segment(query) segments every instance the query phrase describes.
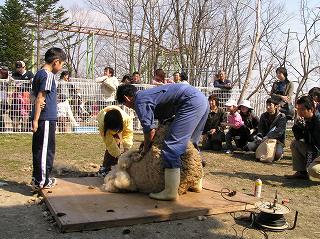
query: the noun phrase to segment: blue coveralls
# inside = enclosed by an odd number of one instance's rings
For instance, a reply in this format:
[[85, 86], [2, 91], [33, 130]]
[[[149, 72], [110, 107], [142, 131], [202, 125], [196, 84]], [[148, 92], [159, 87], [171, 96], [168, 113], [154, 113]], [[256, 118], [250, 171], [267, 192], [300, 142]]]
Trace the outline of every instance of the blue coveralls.
[[193, 144], [198, 144], [201, 135], [206, 122], [209, 111], [208, 101], [204, 94], [197, 89], [187, 84], [169, 84], [137, 92], [135, 96], [134, 108], [143, 128], [143, 133], [149, 133], [152, 129], [156, 128], [155, 119], [162, 120], [167, 119], [175, 115], [174, 119], [168, 132], [165, 139], [162, 151], [162, 155], [164, 159], [164, 168], [181, 168], [181, 163], [180, 156], [185, 153], [187, 145], [190, 140]]

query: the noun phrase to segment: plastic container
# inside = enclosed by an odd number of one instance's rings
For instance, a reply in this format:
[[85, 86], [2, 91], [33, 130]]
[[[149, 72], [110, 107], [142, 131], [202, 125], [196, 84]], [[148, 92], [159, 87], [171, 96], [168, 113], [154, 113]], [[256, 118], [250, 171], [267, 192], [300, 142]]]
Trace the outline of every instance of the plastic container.
[[262, 197], [261, 196], [262, 186], [262, 180], [260, 179], [256, 179], [255, 183], [254, 192], [254, 196], [258, 198]]

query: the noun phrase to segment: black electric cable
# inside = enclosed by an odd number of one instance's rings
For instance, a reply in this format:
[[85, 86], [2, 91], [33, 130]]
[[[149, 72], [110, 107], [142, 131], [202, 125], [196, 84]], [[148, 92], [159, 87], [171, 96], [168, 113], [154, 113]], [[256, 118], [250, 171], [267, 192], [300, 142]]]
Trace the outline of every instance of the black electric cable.
[[283, 214], [275, 214], [263, 212], [260, 212], [256, 217], [256, 223], [262, 226], [274, 227], [275, 228], [280, 228], [286, 225], [287, 224]]
[[227, 188], [222, 188], [219, 192], [219, 190], [210, 189], [205, 187], [202, 188], [205, 190], [206, 190], [214, 192], [220, 193], [220, 194], [225, 200], [233, 202], [245, 203], [246, 205], [250, 204], [248, 205], [255, 205], [254, 203], [246, 202], [247, 201], [235, 200], [231, 199], [226, 197], [225, 195], [229, 196], [230, 197], [231, 197], [236, 195], [236, 191], [231, 190]]

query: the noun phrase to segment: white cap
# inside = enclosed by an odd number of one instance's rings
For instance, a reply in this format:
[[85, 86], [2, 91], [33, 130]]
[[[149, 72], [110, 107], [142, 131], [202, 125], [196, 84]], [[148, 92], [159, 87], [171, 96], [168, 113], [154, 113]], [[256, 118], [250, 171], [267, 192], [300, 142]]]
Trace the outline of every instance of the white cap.
[[249, 100], [242, 100], [239, 105], [240, 106], [244, 106], [250, 109], [254, 109], [253, 108], [251, 105]]
[[26, 66], [25, 63], [26, 62], [21, 61], [17, 61], [15, 65], [17, 69], [18, 68], [22, 68]]
[[225, 104], [225, 106], [237, 106], [237, 102], [234, 100], [228, 100]]

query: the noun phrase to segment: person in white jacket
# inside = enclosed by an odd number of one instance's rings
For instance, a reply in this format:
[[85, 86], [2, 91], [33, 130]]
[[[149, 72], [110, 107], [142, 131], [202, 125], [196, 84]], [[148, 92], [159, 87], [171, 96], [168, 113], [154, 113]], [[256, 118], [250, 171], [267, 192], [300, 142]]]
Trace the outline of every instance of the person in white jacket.
[[101, 91], [103, 95], [103, 99], [106, 101], [109, 101], [114, 99], [115, 94], [116, 90], [119, 85], [119, 80], [114, 76], [114, 72], [113, 68], [109, 67], [105, 67], [104, 72], [104, 76], [96, 78], [95, 81], [95, 82], [100, 83]]
[[67, 132], [67, 130], [69, 122], [71, 122], [72, 126], [79, 126], [79, 123], [77, 123], [74, 117], [72, 112], [71, 107], [68, 100], [66, 96], [62, 94], [59, 98], [59, 102], [57, 105], [57, 117], [58, 115], [57, 127], [59, 132]]

